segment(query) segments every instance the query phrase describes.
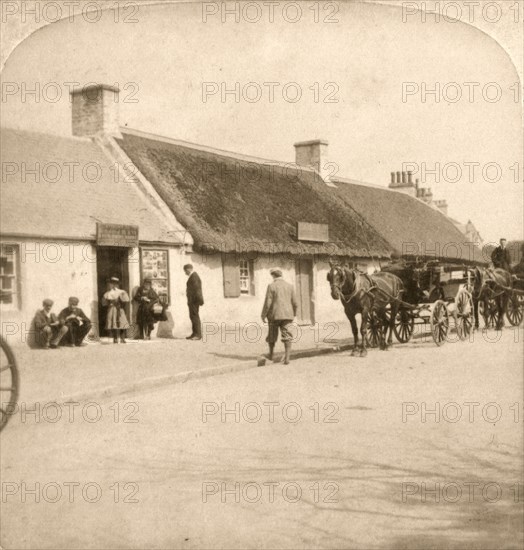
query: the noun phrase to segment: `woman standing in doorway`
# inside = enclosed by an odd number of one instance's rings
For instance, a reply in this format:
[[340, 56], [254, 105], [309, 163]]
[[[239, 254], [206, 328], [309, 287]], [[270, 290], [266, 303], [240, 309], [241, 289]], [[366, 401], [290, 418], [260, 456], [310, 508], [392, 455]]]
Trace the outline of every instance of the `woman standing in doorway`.
[[123, 290], [118, 288], [119, 280], [117, 277], [112, 277], [109, 282], [110, 289], [103, 295], [102, 304], [107, 307], [106, 324], [106, 329], [113, 332], [113, 342], [117, 344], [120, 337], [120, 343], [126, 343], [125, 336], [125, 331], [130, 327], [125, 312], [124, 307], [130, 300], [128, 294]]
[[152, 279], [146, 278], [138, 289], [133, 299], [139, 304], [137, 314], [137, 321], [139, 328], [139, 332], [138, 339], [143, 339], [150, 340], [150, 334], [154, 328], [155, 320], [153, 306], [159, 302], [159, 297], [152, 287]]

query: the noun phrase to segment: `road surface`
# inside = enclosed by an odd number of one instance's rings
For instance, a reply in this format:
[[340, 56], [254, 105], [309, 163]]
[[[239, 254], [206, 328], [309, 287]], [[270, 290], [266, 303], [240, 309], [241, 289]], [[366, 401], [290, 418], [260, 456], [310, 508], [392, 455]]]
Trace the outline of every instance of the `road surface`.
[[[37, 410], [20, 412], [1, 435], [2, 507], [0, 516], [2, 548], [208, 548], [503, 549], [522, 548], [524, 489], [522, 473], [523, 331], [504, 330], [499, 341], [489, 342], [476, 332], [474, 342], [460, 342], [443, 346], [406, 344], [385, 352], [371, 351], [366, 359], [343, 353], [295, 361], [287, 367], [277, 364], [238, 373], [191, 381], [107, 402], [95, 400], [59, 408], [42, 402]], [[492, 331], [486, 335], [493, 341], [497, 334]]]

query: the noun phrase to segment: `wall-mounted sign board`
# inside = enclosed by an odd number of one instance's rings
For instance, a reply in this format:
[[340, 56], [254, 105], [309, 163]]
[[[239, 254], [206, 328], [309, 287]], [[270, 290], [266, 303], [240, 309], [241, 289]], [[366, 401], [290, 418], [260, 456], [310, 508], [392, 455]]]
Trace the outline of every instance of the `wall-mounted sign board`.
[[298, 222], [297, 227], [297, 237], [299, 241], [322, 242], [329, 242], [329, 228], [328, 224], [319, 224], [303, 222]]
[[138, 247], [139, 239], [139, 230], [138, 226], [128, 225], [97, 223], [97, 245], [102, 246], [125, 247], [125, 248]]

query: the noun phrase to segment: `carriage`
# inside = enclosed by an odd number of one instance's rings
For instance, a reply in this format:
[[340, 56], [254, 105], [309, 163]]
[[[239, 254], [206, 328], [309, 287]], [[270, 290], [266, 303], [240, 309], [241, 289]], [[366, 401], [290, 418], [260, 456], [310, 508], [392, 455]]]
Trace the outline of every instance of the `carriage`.
[[0, 335], [0, 346], [1, 350], [0, 363], [0, 431], [4, 428], [15, 409], [19, 393], [19, 376], [18, 369], [15, 357], [10, 347], [4, 339]]
[[524, 317], [524, 275], [518, 276], [514, 279], [513, 289], [507, 303], [506, 312], [506, 316], [512, 326], [518, 326], [521, 324]]
[[[423, 263], [403, 261], [386, 267], [381, 270], [391, 273], [402, 279], [404, 290], [394, 322], [393, 332], [400, 343], [409, 343], [415, 332], [415, 327], [421, 327], [420, 333], [425, 333], [429, 330], [435, 343], [439, 346], [446, 342], [452, 323], [460, 340], [466, 340], [473, 330], [473, 273], [463, 266], [454, 264], [442, 264], [437, 260]], [[385, 321], [372, 312], [367, 325], [367, 342], [370, 347], [377, 347], [382, 336], [380, 332], [386, 329]], [[389, 307], [386, 318], [391, 315]]]

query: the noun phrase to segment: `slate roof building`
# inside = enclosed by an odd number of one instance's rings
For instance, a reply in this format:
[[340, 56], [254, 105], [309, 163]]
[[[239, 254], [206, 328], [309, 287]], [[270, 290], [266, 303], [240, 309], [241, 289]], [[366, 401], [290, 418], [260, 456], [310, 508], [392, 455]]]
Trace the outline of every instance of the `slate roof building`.
[[[285, 279], [295, 284], [299, 301], [299, 320], [306, 324], [344, 319], [343, 307], [331, 298], [326, 277], [331, 256], [370, 272], [394, 257], [405, 255], [457, 258], [457, 250], [441, 244], [465, 240], [446, 216], [418, 199], [396, 191], [329, 176], [325, 166], [327, 142], [317, 140], [295, 144], [296, 162], [289, 164], [241, 155], [120, 127], [118, 117], [118, 89], [108, 86], [95, 86], [72, 94], [72, 136], [68, 138], [2, 128], [1, 236], [2, 246], [0, 278], [4, 333], [14, 341], [23, 340], [33, 314], [45, 297], [55, 299], [56, 309], [66, 306], [68, 295], [78, 296], [85, 311], [96, 324], [103, 319], [99, 303], [109, 277], [116, 275], [131, 295], [144, 277], [151, 277], [156, 289], [170, 305], [168, 322], [159, 323], [158, 336], [183, 335], [189, 330], [182, 265], [193, 262], [203, 281], [205, 304], [201, 319], [214, 327], [258, 321], [271, 266], [282, 267]], [[480, 262], [479, 250], [459, 250], [466, 263]], [[128, 314], [135, 319], [135, 309], [132, 303]], [[95, 336], [105, 334], [95, 326]]]
[[131, 289], [140, 283], [140, 255], [161, 246], [163, 252], [160, 263], [165, 262], [165, 278], [160, 281], [168, 292], [167, 264], [176, 266], [181, 254], [193, 240], [147, 183], [138, 181], [132, 173], [114, 160], [100, 137], [63, 137], [2, 128], [0, 153], [2, 165], [0, 220], [1, 250], [0, 265], [2, 334], [15, 343], [27, 340], [31, 319], [45, 297], [55, 300], [55, 311], [67, 305], [68, 296], [77, 296], [83, 309], [97, 326], [100, 312], [99, 301], [109, 277], [118, 275], [124, 288]]

